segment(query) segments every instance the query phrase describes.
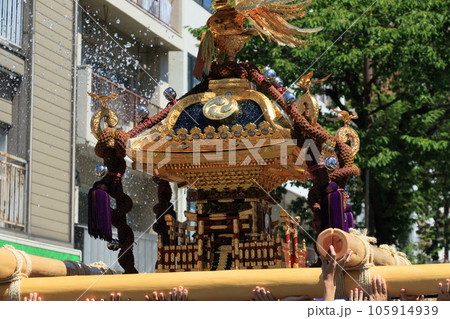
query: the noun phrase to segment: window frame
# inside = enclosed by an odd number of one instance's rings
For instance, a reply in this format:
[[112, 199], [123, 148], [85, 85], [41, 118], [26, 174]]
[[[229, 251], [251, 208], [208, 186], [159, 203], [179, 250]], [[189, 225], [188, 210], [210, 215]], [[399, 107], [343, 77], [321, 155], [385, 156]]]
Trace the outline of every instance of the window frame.
[[208, 11], [212, 13], [213, 12], [213, 8], [212, 10], [211, 6], [213, 2], [213, 0], [209, 1], [209, 0], [206, 0], [210, 2], [208, 3], [210, 4], [205, 4], [205, 0], [194, 0], [194, 1]]
[[23, 18], [24, 4], [23, 0], [0, 0], [0, 41], [5, 42], [12, 45], [17, 47], [22, 48], [23, 34]]
[[0, 152], [7, 153], [8, 153], [8, 133], [11, 126], [8, 124], [1, 121], [0, 122]]

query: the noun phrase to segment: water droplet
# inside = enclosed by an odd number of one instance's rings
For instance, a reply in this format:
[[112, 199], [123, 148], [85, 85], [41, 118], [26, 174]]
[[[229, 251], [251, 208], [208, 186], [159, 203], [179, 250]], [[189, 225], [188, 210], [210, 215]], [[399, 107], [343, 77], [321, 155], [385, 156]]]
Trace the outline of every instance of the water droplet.
[[118, 24], [120, 24], [121, 20], [120, 22], [120, 19], [117, 19], [116, 22]]

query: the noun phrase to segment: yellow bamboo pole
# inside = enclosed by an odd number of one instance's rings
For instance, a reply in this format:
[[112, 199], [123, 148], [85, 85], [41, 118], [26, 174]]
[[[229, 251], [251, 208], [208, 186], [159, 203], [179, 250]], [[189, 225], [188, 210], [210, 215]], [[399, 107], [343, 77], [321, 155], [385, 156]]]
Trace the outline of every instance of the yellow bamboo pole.
[[[38, 292], [46, 300], [66, 300], [71, 301], [79, 299], [109, 297], [110, 292], [122, 292], [122, 299], [143, 300], [145, 294], [150, 293], [154, 290], [168, 292], [174, 287], [182, 285], [189, 290], [189, 300], [250, 300], [252, 296], [252, 289], [257, 285], [263, 286], [269, 289], [275, 297], [280, 298], [292, 295], [308, 295], [312, 297], [322, 297], [323, 287], [320, 268], [298, 268], [296, 269], [271, 269], [193, 272], [92, 276], [33, 278], [23, 279], [21, 283], [21, 297], [26, 296], [31, 292]], [[388, 291], [391, 296], [397, 296], [400, 289], [405, 288], [409, 294], [436, 294], [438, 282], [442, 282], [450, 276], [450, 264], [430, 264], [426, 265], [392, 266], [373, 267], [370, 270], [370, 276], [380, 275], [387, 280]], [[9, 284], [0, 284], [0, 300], [7, 300]], [[356, 286], [355, 282], [349, 277], [345, 275], [345, 292]], [[359, 271], [353, 269], [351, 276], [357, 279]]]
[[[423, 265], [413, 265], [391, 266], [377, 266], [370, 268], [370, 274], [371, 278], [376, 275], [379, 275], [387, 281], [388, 295], [392, 297], [398, 297], [399, 295], [400, 289], [405, 288], [409, 296], [410, 295], [437, 295], [439, 281], [445, 283], [445, 279], [450, 277], [450, 264], [427, 264]], [[358, 276], [358, 271], [351, 271], [349, 276], [345, 276], [345, 282], [346, 292], [357, 287], [357, 285], [354, 280], [357, 280]]]
[[[362, 239], [359, 237], [341, 230], [330, 228], [320, 233], [317, 239], [317, 248], [319, 253], [324, 257], [329, 249], [330, 245], [333, 245], [336, 252], [336, 259], [341, 258], [346, 253], [347, 249], [351, 249], [353, 253], [350, 260], [346, 266], [357, 266], [361, 264], [366, 254], [366, 247]], [[370, 246], [373, 252], [373, 261], [376, 266], [382, 266], [397, 265], [397, 260], [402, 265], [406, 265], [406, 259], [400, 258], [396, 260], [390, 252], [373, 245]]]
[[[32, 264], [32, 268], [31, 277], [67, 276], [67, 270], [64, 262], [59, 260], [42, 257], [31, 255], [29, 255]], [[16, 258], [13, 253], [13, 252], [5, 248], [0, 248], [0, 280], [8, 278], [13, 274], [17, 266]], [[23, 274], [26, 270], [26, 260], [23, 260], [22, 270]]]
[[[101, 267], [85, 265], [81, 263], [69, 261], [64, 262], [60, 260], [43, 257], [27, 254], [31, 262], [31, 273], [29, 277], [51, 277], [83, 275], [93, 274], [95, 275], [104, 271]], [[17, 267], [17, 261], [15, 255], [11, 250], [2, 247], [0, 250], [0, 281], [9, 278], [15, 271]], [[19, 255], [22, 259], [22, 267], [21, 272], [25, 274], [27, 266], [27, 261], [20, 253]], [[116, 272], [112, 270], [108, 270], [109, 273]]]

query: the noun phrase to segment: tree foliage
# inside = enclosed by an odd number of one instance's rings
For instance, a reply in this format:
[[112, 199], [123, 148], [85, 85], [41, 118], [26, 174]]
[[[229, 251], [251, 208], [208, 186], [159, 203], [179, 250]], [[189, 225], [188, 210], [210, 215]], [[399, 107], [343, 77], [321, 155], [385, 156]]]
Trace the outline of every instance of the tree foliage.
[[[324, 94], [332, 100], [331, 107], [346, 110], [355, 109], [360, 117], [354, 121], [361, 139], [361, 149], [355, 160], [362, 172], [361, 176], [350, 181], [349, 190], [355, 214], [363, 212], [364, 193], [369, 186], [369, 228], [371, 234], [377, 237], [379, 243], [394, 243], [403, 248], [407, 246], [413, 223], [418, 222], [418, 232], [421, 236], [420, 249], [428, 256], [437, 259], [437, 251], [443, 248], [449, 250], [449, 176], [448, 153], [450, 141], [449, 134], [450, 93], [449, 68], [450, 52], [448, 43], [450, 26], [449, 17], [450, 0], [412, 0], [406, 1], [374, 0], [315, 0], [309, 8], [307, 17], [293, 22], [297, 27], [308, 28], [322, 26], [324, 30], [310, 36], [313, 45], [297, 48], [281, 47], [256, 37], [250, 41], [239, 55], [240, 60], [255, 63], [261, 68], [272, 67], [283, 79], [286, 86], [294, 83], [301, 75], [313, 70], [318, 79], [332, 73], [330, 80], [313, 86], [314, 93]], [[327, 122], [322, 115], [321, 124], [332, 131], [340, 125]]]

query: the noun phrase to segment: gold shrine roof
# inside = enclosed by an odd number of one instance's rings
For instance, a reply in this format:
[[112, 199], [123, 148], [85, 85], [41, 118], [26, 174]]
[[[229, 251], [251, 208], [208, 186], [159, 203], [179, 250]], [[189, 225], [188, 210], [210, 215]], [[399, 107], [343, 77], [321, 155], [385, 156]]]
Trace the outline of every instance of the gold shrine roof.
[[300, 150], [291, 140], [291, 124], [278, 106], [263, 94], [255, 90], [253, 84], [245, 79], [233, 79], [211, 80], [209, 86], [210, 92], [190, 95], [177, 102], [164, 121], [154, 127], [145, 134], [130, 140], [127, 154], [134, 160], [134, 168], [146, 171], [173, 182], [184, 184], [195, 184], [195, 188], [209, 189], [246, 188], [259, 184], [270, 191], [289, 179], [294, 178], [303, 182], [308, 178], [305, 166], [295, 164]]

